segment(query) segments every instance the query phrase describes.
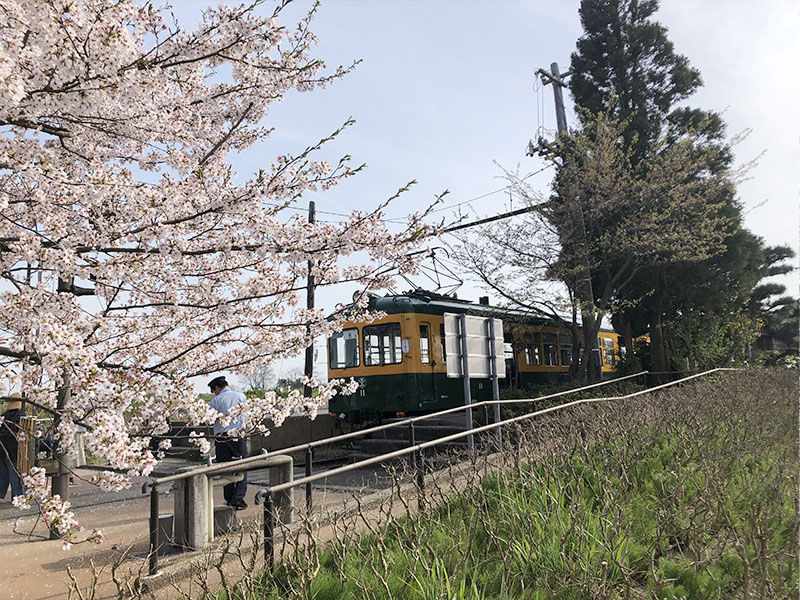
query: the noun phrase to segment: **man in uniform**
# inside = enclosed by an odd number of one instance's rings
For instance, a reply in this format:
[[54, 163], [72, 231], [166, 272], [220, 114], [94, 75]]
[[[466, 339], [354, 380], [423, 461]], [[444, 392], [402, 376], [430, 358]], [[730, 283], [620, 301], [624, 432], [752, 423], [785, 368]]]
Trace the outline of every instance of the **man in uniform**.
[[[248, 456], [245, 438], [238, 435], [244, 433], [244, 418], [240, 416], [232, 421], [227, 426], [223, 426], [219, 419], [214, 423], [213, 432], [215, 439], [217, 462], [222, 463], [241, 459]], [[242, 393], [231, 390], [225, 378], [221, 376], [209, 381], [209, 388], [215, 396], [209, 403], [210, 407], [223, 415], [228, 415], [230, 408], [243, 403], [247, 400]], [[243, 480], [225, 485], [223, 488], [225, 503], [239, 510], [247, 507], [245, 500], [247, 485], [247, 475], [246, 470], [243, 474]]]

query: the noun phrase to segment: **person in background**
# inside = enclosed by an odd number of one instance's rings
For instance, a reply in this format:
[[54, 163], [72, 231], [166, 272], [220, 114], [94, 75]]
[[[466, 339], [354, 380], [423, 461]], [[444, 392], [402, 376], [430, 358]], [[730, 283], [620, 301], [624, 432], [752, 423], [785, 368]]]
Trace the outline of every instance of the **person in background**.
[[[231, 421], [228, 426], [223, 426], [218, 419], [214, 424], [213, 431], [215, 439], [217, 463], [228, 462], [240, 459], [248, 456], [245, 438], [239, 436], [239, 432], [243, 432], [245, 425], [244, 420], [241, 416]], [[226, 416], [231, 408], [246, 401], [245, 397], [242, 393], [231, 390], [225, 378], [221, 376], [209, 381], [209, 387], [214, 396], [208, 406]], [[224, 498], [226, 503], [238, 510], [248, 507], [245, 498], [247, 486], [247, 474], [245, 470], [242, 480], [234, 483], [228, 484], [223, 487]]]
[[6, 408], [0, 417], [0, 455], [0, 499], [4, 499], [10, 484], [12, 498], [24, 494], [17, 469], [18, 441], [19, 425], [22, 414], [22, 408], [21, 401], [11, 400], [6, 403]]

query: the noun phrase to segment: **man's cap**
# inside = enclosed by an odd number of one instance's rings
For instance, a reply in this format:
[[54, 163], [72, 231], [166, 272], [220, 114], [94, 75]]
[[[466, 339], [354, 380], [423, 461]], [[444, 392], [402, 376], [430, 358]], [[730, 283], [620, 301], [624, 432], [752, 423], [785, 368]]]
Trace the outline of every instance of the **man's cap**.
[[212, 389], [216, 387], [226, 387], [228, 384], [224, 376], [218, 376], [210, 381], [208, 385]]

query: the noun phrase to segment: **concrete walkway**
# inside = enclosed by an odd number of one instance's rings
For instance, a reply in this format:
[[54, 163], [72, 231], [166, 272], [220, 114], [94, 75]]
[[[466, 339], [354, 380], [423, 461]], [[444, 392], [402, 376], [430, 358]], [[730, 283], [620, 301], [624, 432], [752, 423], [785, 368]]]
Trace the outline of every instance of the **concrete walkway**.
[[[95, 527], [102, 529], [106, 541], [100, 545], [86, 543], [73, 545], [69, 551], [64, 551], [60, 540], [50, 540], [48, 532], [33, 510], [21, 511], [12, 506], [8, 497], [0, 503], [0, 600], [22, 600], [67, 599], [71, 580], [70, 571], [80, 586], [85, 588], [92, 580], [94, 569], [105, 583], [96, 599], [116, 596], [116, 586], [111, 583], [111, 566], [123, 559], [124, 569], [144, 572], [147, 567], [149, 503], [149, 495], [142, 495], [141, 486], [149, 478], [134, 478], [133, 488], [117, 493], [104, 493], [88, 482], [94, 470], [78, 469], [76, 473], [78, 485], [70, 488], [70, 500], [77, 519], [88, 531]], [[314, 487], [314, 505], [341, 504], [353, 491], [382, 488], [385, 484], [382, 475], [355, 471], [325, 482], [326, 487]], [[241, 522], [260, 522], [262, 508], [253, 503], [254, 492], [268, 484], [267, 469], [250, 471], [247, 498], [248, 508], [236, 513]], [[187, 465], [182, 461], [160, 465], [159, 475], [163, 476]], [[161, 494], [161, 513], [172, 512], [173, 498], [171, 493]], [[215, 487], [215, 506], [223, 505], [222, 488]], [[295, 492], [297, 505], [305, 503], [302, 489]], [[302, 477], [302, 466], [295, 468], [295, 478]]]

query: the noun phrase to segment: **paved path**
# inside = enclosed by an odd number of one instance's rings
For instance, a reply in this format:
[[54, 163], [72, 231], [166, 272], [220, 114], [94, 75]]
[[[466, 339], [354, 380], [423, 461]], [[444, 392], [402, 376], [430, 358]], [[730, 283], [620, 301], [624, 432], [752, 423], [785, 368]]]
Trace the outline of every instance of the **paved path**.
[[[48, 532], [32, 511], [21, 511], [11, 506], [8, 498], [0, 503], [0, 600], [24, 600], [67, 599], [70, 582], [68, 570], [72, 570], [78, 582], [84, 586], [92, 580], [92, 568], [101, 571], [101, 579], [110, 581], [112, 565], [127, 552], [126, 565], [135, 569], [146, 568], [145, 559], [148, 548], [149, 497], [140, 491], [145, 478], [135, 478], [133, 487], [120, 493], [103, 493], [87, 482], [93, 471], [79, 468], [77, 475], [85, 480], [70, 489], [70, 498], [77, 520], [90, 531], [94, 527], [102, 529], [107, 541], [99, 545], [86, 543], [73, 545], [71, 550], [64, 551], [60, 540], [49, 540]], [[384, 487], [384, 474], [356, 471], [325, 481], [326, 487], [314, 488], [314, 504], [340, 503], [353, 491]], [[253, 505], [254, 492], [268, 483], [267, 470], [250, 472], [247, 499], [251, 506], [236, 515], [241, 520], [260, 520], [261, 508]], [[172, 495], [164, 493], [161, 497], [162, 512], [172, 512]], [[215, 505], [223, 505], [222, 490], [218, 486], [215, 490]], [[163, 465], [169, 472], [187, 464]], [[302, 487], [296, 493], [297, 502], [304, 503]], [[295, 479], [303, 476], [301, 466], [295, 469]], [[105, 592], [116, 592], [108, 586]]]

